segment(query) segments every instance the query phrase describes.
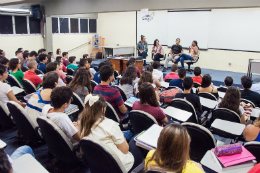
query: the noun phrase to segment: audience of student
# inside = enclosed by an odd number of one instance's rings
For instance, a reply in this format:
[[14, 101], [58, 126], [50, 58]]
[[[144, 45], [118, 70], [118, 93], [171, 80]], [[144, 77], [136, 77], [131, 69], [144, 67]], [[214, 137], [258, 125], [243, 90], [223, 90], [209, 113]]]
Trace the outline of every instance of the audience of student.
[[24, 61], [23, 66], [23, 67], [27, 67], [27, 65], [26, 65], [28, 60], [31, 59], [37, 60], [36, 59], [36, 58], [38, 55], [36, 51], [31, 51], [29, 54], [29, 55], [28, 59]]
[[[61, 61], [62, 63], [62, 71], [65, 72], [66, 72], [67, 69], [65, 65], [63, 64], [63, 60], [61, 56], [57, 56], [56, 58], [56, 62], [57, 62]], [[54, 61], [53, 60], [53, 62], [54, 62]]]
[[84, 68], [88, 70], [89, 78], [91, 80], [93, 80], [94, 77], [90, 69], [90, 66], [87, 60], [88, 59], [82, 59], [84, 58], [80, 59], [79, 66], [74, 70], [73, 75], [74, 77], [75, 75], [76, 74], [78, 69], [80, 68]]
[[162, 72], [158, 70], [161, 66], [160, 67], [160, 62], [158, 61], [154, 61], [153, 66], [152, 64], [153, 68], [153, 75], [152, 73], [153, 77], [154, 77], [160, 81], [161, 83], [163, 80], [163, 73]]
[[142, 83], [139, 88], [139, 95], [140, 101], [136, 101], [133, 105], [132, 110], [140, 110], [148, 113], [152, 115], [156, 120], [160, 126], [167, 123], [168, 121], [167, 117], [159, 106], [159, 104], [157, 100], [157, 94], [154, 90], [154, 88], [151, 84], [147, 82], [148, 83], [144, 82], [146, 83]]
[[[134, 65], [135, 67], [135, 60], [136, 62], [135, 58], [129, 58], [131, 59], [127, 61], [126, 66], [127, 67], [131, 65]], [[141, 74], [140, 71], [140, 70], [137, 66], [136, 68], [136, 74], [139, 79]], [[123, 75], [126, 70], [124, 70], [123, 72], [122, 70], [121, 76], [123, 76]]]
[[90, 70], [93, 75], [94, 76], [96, 72], [94, 68], [92, 68], [92, 64], [93, 64], [92, 58], [87, 58], [88, 63], [90, 67]]
[[14, 58], [10, 60], [9, 63], [10, 74], [14, 76], [23, 87], [22, 80], [24, 77], [24, 73], [18, 69], [22, 68], [21, 67], [21, 63], [20, 65], [19, 59], [15, 58]]
[[59, 47], [56, 51], [56, 57], [59, 56], [63, 57], [62, 56], [61, 49]]
[[[79, 118], [80, 122], [79, 128], [80, 130], [80, 138], [88, 137], [86, 138], [91, 139], [97, 140], [101, 142], [106, 146], [113, 150], [120, 160], [127, 172], [133, 167], [134, 168], [138, 165], [133, 166], [134, 162], [134, 158], [132, 154], [129, 150], [129, 146], [124, 136], [117, 123], [114, 121], [105, 117], [106, 108], [107, 106], [106, 101], [103, 96], [99, 95], [95, 95], [89, 94], [85, 99], [85, 107], [82, 112]], [[100, 69], [105, 67], [105, 66]]]
[[181, 93], [177, 93], [175, 96], [175, 98], [181, 98], [186, 100], [190, 102], [193, 106], [197, 113], [197, 116], [200, 117], [200, 112], [202, 109], [202, 105], [201, 105], [199, 96], [195, 94], [191, 94], [191, 91], [193, 87], [193, 79], [190, 77], [185, 77], [183, 81], [183, 82], [182, 86], [183, 84], [184, 91]]
[[21, 69], [23, 72], [24, 66], [23, 65], [26, 60], [28, 59], [29, 55], [28, 53], [23, 53], [23, 59], [20, 61], [21, 65]]
[[81, 99], [83, 103], [85, 98], [90, 92], [92, 92], [91, 82], [89, 76], [89, 71], [85, 68], [79, 68], [79, 69], [72, 80], [68, 85], [68, 87], [72, 89], [73, 93], [74, 91]]
[[109, 65], [104, 65], [106, 66], [101, 67], [100, 71], [101, 83], [94, 88], [93, 94], [101, 94], [106, 100], [109, 103], [113, 106], [119, 117], [120, 118], [121, 118], [127, 113], [127, 109], [124, 104], [124, 101], [121, 95], [119, 90], [116, 88], [111, 87], [109, 84], [113, 81], [114, 81], [114, 72], [113, 68]]
[[5, 66], [1, 64], [0, 65], [0, 100], [6, 107], [8, 106], [6, 106], [7, 102], [12, 101], [16, 102], [22, 106], [24, 107], [26, 104], [27, 103], [23, 103], [19, 101], [18, 101], [13, 92], [12, 87], [8, 84], [3, 82], [8, 78], [8, 73]]
[[46, 72], [46, 65], [45, 65], [47, 61], [47, 55], [46, 54], [43, 54], [39, 55], [39, 57], [40, 63], [38, 63], [37, 68], [37, 69], [41, 71], [45, 74]]
[[[180, 68], [179, 72], [178, 73], [179, 78], [177, 79], [173, 79], [170, 81], [169, 86], [176, 86], [181, 89], [184, 90], [182, 83], [183, 85], [183, 81], [186, 76], [186, 69], [184, 68]], [[191, 93], [193, 93], [193, 90], [191, 90]]]
[[5, 57], [5, 51], [0, 49], [0, 58]]
[[223, 86], [221, 85], [218, 89], [218, 91], [222, 92], [226, 92], [228, 87], [233, 85], [233, 78], [229, 76], [227, 76], [224, 81], [225, 86]]
[[46, 65], [51, 62], [54, 62], [54, 57], [53, 52], [48, 52], [47, 58], [47, 62]]
[[75, 64], [76, 64], [76, 57], [75, 56], [71, 56], [70, 58], [69, 56], [69, 62], [70, 64], [66, 67], [69, 68], [70, 68], [74, 70], [78, 68]]
[[[145, 170], [156, 170], [164, 172], [188, 173], [204, 173], [202, 166], [200, 164], [190, 160], [189, 152], [190, 150], [190, 143], [191, 139], [186, 128], [180, 124], [172, 123], [163, 128], [160, 134], [157, 144], [157, 149], [149, 151], [146, 157], [145, 162]], [[167, 149], [164, 148], [167, 146]]]
[[[158, 88], [162, 87], [161, 86], [161, 84], [159, 80], [152, 75], [152, 76], [153, 84]], [[153, 74], [153, 67], [149, 65], [148, 64], [145, 68], [145, 71], [147, 71], [151, 73], [152, 74]]]
[[133, 96], [134, 96], [134, 86], [139, 80], [140, 79], [136, 77], [136, 70], [135, 66], [131, 65], [126, 69], [126, 72], [125, 72], [120, 80], [120, 82], [119, 86], [125, 91], [127, 98], [129, 98]]
[[[101, 83], [100, 71], [99, 71], [95, 73], [93, 80], [99, 84], [100, 83]], [[101, 69], [105, 64], [106, 66], [106, 62], [102, 62], [98, 65], [98, 69]]]
[[63, 64], [64, 64], [66, 68], [69, 64], [68, 52], [63, 52], [62, 55]]
[[241, 94], [241, 98], [246, 99], [254, 103], [256, 107], [259, 107], [260, 105], [260, 94], [256, 92], [252, 91], [251, 92], [252, 80], [249, 76], [244, 76], [241, 78], [241, 82], [243, 89], [244, 87], [244, 90], [240, 90]]
[[89, 55], [87, 54], [83, 54], [83, 59], [85, 59], [89, 58]]
[[13, 58], [19, 59], [20, 62], [23, 58], [23, 54], [22, 51], [16, 51], [15, 54], [15, 56], [10, 59], [14, 59]]
[[36, 124], [37, 124], [36, 120], [41, 114], [43, 107], [48, 104], [51, 104], [50, 97], [52, 91], [55, 87], [59, 86], [59, 77], [57, 73], [55, 72], [47, 72], [43, 77], [42, 88], [36, 92], [32, 94], [32, 95], [28, 101], [26, 106], [25, 109], [28, 114], [32, 119], [32, 121]]
[[164, 81], [167, 79], [178, 79], [179, 77], [177, 73], [178, 69], [178, 65], [174, 64], [173, 64], [171, 68], [171, 72], [166, 75], [164, 79]]
[[240, 105], [240, 100], [241, 96], [240, 92], [237, 87], [233, 86], [228, 87], [228, 88], [224, 97], [218, 105], [217, 107], [220, 108], [226, 108], [231, 110], [237, 113], [241, 118], [241, 123], [244, 124], [246, 123], [245, 116], [245, 112], [243, 106]]
[[243, 132], [244, 139], [247, 141], [255, 141], [260, 142], [260, 116], [252, 123], [254, 124], [250, 124], [246, 126]]
[[198, 87], [196, 91], [196, 95], [197, 94], [200, 92], [204, 92], [213, 94], [216, 98], [217, 100], [219, 97], [217, 88], [213, 85], [211, 78], [212, 77], [208, 74], [205, 74], [202, 79], [201, 87]]
[[72, 122], [66, 113], [64, 113], [65, 109], [68, 108], [71, 103], [72, 99], [73, 93], [71, 89], [66, 87], [58, 87], [53, 89], [50, 95], [51, 105], [45, 105], [42, 109], [42, 116], [46, 117], [55, 123], [67, 136], [71, 142], [72, 144], [76, 144], [79, 142], [80, 138], [80, 134], [78, 129], [77, 128], [77, 123], [72, 123]]
[[0, 64], [1, 64], [5, 66], [8, 73], [9, 74], [10, 74], [9, 69], [8, 71], [9, 65], [9, 59], [5, 58], [7, 57], [2, 57], [0, 60]]
[[199, 67], [195, 67], [194, 69], [194, 73], [195, 77], [192, 77], [194, 84], [195, 82], [201, 84], [202, 82], [202, 78], [203, 76], [201, 74], [201, 68]]
[[29, 80], [30, 81], [34, 84], [37, 89], [38, 85], [42, 83], [42, 79], [38, 76], [36, 75], [35, 71], [37, 68], [37, 64], [36, 60], [31, 59], [27, 61], [27, 67], [30, 69], [24, 73], [24, 78]]
[[16, 50], [21, 51], [22, 51], [23, 54], [24, 52], [23, 48], [19, 48]]
[[[59, 73], [59, 67], [57, 62], [53, 62], [49, 63], [46, 67], [46, 71], [47, 73], [53, 71], [57, 73], [58, 75]], [[66, 85], [60, 77], [59, 77], [58, 81], [59, 79], [59, 85], [61, 86], [65, 86]]]
[[59, 73], [58, 74], [60, 79], [65, 83], [66, 83], [66, 76], [62, 69], [63, 65], [62, 61], [55, 61], [57, 64], [59, 68]]
[[36, 58], [37, 63], [40, 63], [39, 57], [42, 53], [43, 55], [43, 49], [39, 49], [38, 52], [38, 56]]

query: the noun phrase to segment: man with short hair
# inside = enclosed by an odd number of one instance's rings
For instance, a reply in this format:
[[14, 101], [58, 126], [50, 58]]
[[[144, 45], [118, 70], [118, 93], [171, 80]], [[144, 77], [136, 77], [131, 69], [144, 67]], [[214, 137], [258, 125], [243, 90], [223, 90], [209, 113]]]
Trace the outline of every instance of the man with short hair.
[[[57, 62], [51, 62], [47, 64], [46, 67], [46, 73], [50, 72], [51, 71], [55, 71], [58, 75], [59, 73], [59, 67]], [[66, 85], [59, 76], [60, 87], [61, 86], [66, 86]]]
[[89, 76], [92, 81], [94, 77], [90, 70], [90, 66], [87, 60], [88, 59], [82, 59], [84, 58], [80, 59], [79, 66], [78, 68], [74, 70], [73, 76], [74, 76], [79, 68], [86, 68], [88, 71]]
[[29, 70], [25, 72], [24, 77], [24, 78], [29, 80], [34, 84], [37, 89], [38, 85], [42, 83], [42, 79], [38, 76], [36, 75], [35, 71], [37, 68], [37, 64], [36, 60], [32, 59], [29, 59], [27, 62], [27, 66], [29, 69]]
[[177, 38], [176, 40], [176, 44], [171, 47], [170, 54], [167, 58], [165, 62], [164, 67], [162, 72], [166, 72], [166, 69], [167, 71], [169, 61], [172, 61], [174, 59], [180, 58], [179, 57], [183, 52], [182, 46], [180, 44], [180, 38]]
[[23, 59], [21, 61], [21, 69], [23, 70], [24, 65], [23, 67], [23, 65], [25, 61], [28, 62], [26, 60], [28, 59], [29, 55], [29, 53], [23, 53]]
[[203, 76], [201, 74], [201, 68], [199, 67], [195, 67], [194, 69], [194, 73], [195, 77], [192, 77], [194, 83], [195, 82], [201, 84], [202, 82], [202, 78]]
[[251, 92], [252, 80], [249, 76], [242, 76], [241, 81], [242, 86], [244, 89], [245, 90], [240, 90], [241, 94], [241, 98], [246, 99], [254, 103], [256, 107], [259, 107], [260, 105], [260, 94], [256, 92], [252, 91]]
[[179, 77], [177, 73], [178, 69], [178, 65], [174, 64], [173, 64], [171, 68], [171, 73], [170, 73], [165, 76], [164, 81], [167, 79], [178, 79]]
[[43, 48], [42, 50], [42, 54], [46, 54], [46, 49]]
[[15, 56], [10, 59], [17, 58], [18, 58], [20, 62], [23, 58], [23, 55], [22, 51], [18, 51], [18, 49], [15, 53]]
[[227, 76], [224, 81], [225, 86], [227, 86], [228, 87], [233, 85], [233, 78], [229, 76]]
[[46, 65], [45, 65], [47, 61], [47, 55], [45, 54], [41, 54], [39, 57], [40, 63], [38, 63], [37, 69], [41, 70], [45, 75], [46, 72]]
[[68, 54], [68, 52], [63, 52], [62, 54], [63, 58], [62, 56], [63, 64], [67, 67], [69, 65]]
[[0, 49], [0, 58], [5, 57], [5, 51]]
[[94, 76], [96, 72], [94, 69], [93, 67], [92, 69], [92, 65], [93, 63], [92, 58], [87, 58], [88, 63], [90, 67], [90, 70], [93, 75]]
[[100, 94], [104, 97], [107, 102], [111, 104], [117, 113], [120, 119], [127, 113], [127, 109], [124, 104], [124, 101], [120, 93], [120, 91], [116, 88], [111, 87], [109, 84], [113, 81], [114, 81], [114, 72], [113, 68], [109, 65], [105, 65], [101, 67], [100, 71], [101, 83], [94, 88], [93, 94]]
[[74, 64], [76, 64], [76, 57], [75, 56], [71, 56], [70, 58], [69, 56], [69, 63], [70, 63], [67, 67], [67, 69], [70, 68], [74, 70], [76, 70], [78, 67]]
[[[99, 71], [95, 73], [94, 78], [93, 80], [99, 84], [100, 82], [101, 84], [100, 70]], [[107, 63], [103, 61], [104, 62], [102, 62], [98, 65], [98, 69], [100, 69], [105, 65], [107, 65]]]
[[161, 83], [163, 80], [163, 73], [162, 72], [158, 70], [161, 66], [159, 61], [154, 61], [153, 66], [152, 64], [153, 68], [153, 74], [152, 72], [153, 77], [154, 77], [160, 81]]
[[24, 52], [23, 48], [18, 48], [18, 51], [22, 51], [23, 54]]
[[23, 67], [27, 67], [27, 61], [30, 59], [36, 60], [36, 58], [38, 55], [36, 51], [31, 51], [29, 54], [28, 59], [24, 61], [23, 66]]
[[89, 58], [89, 55], [87, 54], [83, 54], [83, 59], [85, 59]]
[[37, 63], [40, 63], [39, 57], [42, 53], [43, 55], [43, 51], [44, 50], [40, 49], [38, 51], [38, 56], [36, 58]]
[[9, 59], [5, 58], [7, 57], [2, 57], [0, 60], [0, 64], [4, 65], [6, 67], [8, 74], [10, 74], [9, 69], [8, 71], [9, 63]]

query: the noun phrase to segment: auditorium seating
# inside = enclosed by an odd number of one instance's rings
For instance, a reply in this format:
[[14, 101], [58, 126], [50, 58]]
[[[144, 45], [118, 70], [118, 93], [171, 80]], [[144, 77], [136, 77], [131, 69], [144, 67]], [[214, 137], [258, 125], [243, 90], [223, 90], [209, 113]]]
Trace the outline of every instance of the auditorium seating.
[[12, 87], [15, 86], [19, 88], [24, 88], [22, 86], [18, 81], [13, 75], [9, 74], [7, 80], [8, 82]]
[[22, 84], [23, 82], [24, 89], [26, 93], [26, 94], [30, 94], [36, 92], [37, 90], [37, 89], [33, 83], [29, 80], [25, 79], [22, 79]]
[[37, 69], [36, 68], [35, 73], [38, 75], [43, 74], [44, 76], [44, 74], [41, 70]]
[[248, 104], [248, 103], [252, 105], [254, 109], [256, 107], [254, 103], [252, 101], [242, 98], [240, 99], [242, 103], [243, 102], [247, 104]]
[[217, 101], [217, 99], [213, 94], [205, 92], [200, 92], [199, 91], [198, 96], [203, 97], [207, 99], [213, 100]]
[[69, 68], [67, 68], [67, 75], [73, 75], [74, 71], [73, 69]]
[[119, 90], [122, 97], [125, 102], [128, 98], [125, 92], [121, 87], [117, 85], [113, 85], [112, 87], [117, 88]]
[[245, 143], [244, 147], [256, 157], [256, 158], [257, 163], [260, 163], [260, 142], [253, 141]]

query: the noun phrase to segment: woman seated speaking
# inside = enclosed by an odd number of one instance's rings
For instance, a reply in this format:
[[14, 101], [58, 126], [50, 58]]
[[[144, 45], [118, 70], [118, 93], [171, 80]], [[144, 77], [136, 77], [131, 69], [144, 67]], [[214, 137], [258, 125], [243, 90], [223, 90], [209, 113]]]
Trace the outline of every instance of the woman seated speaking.
[[142, 35], [141, 36], [141, 41], [139, 41], [136, 48], [138, 51], [138, 56], [142, 56], [144, 60], [144, 66], [146, 66], [146, 59], [147, 55], [148, 47], [146, 40], [146, 37]]
[[184, 60], [196, 60], [198, 54], [199, 48], [197, 45], [198, 44], [197, 41], [194, 40], [192, 43], [191, 47], [189, 47], [189, 55], [182, 53], [177, 59], [173, 60], [173, 62], [177, 62], [177, 64], [180, 60], [181, 62], [181, 64], [184, 69]]
[[154, 58], [153, 57], [154, 61], [160, 61], [160, 58], [163, 58], [164, 52], [161, 45], [159, 45], [159, 40], [157, 39], [155, 40], [154, 41], [154, 46], [152, 48], [152, 54]]

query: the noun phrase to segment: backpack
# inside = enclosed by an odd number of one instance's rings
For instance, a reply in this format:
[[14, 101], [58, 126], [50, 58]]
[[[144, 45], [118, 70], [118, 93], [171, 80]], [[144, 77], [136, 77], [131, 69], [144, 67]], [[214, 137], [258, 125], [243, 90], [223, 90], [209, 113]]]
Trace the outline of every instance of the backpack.
[[102, 52], [97, 52], [96, 55], [96, 59], [102, 59]]
[[178, 93], [181, 93], [181, 90], [177, 88], [173, 88], [175, 89], [166, 90], [162, 92], [159, 94], [160, 100], [160, 102], [167, 103], [171, 103], [171, 101], [176, 97], [174, 96]]

